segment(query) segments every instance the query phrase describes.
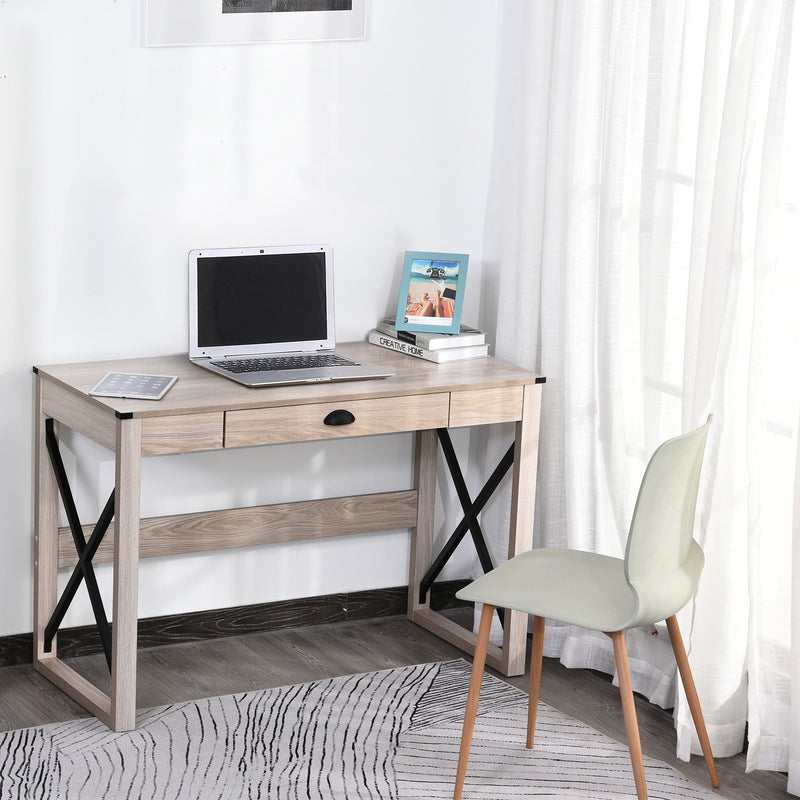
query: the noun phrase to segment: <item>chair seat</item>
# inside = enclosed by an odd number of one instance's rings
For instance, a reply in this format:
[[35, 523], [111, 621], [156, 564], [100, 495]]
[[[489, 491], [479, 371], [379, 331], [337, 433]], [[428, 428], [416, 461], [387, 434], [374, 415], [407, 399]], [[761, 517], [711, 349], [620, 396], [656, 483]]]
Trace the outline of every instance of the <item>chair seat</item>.
[[542, 548], [522, 553], [472, 582], [457, 593], [459, 599], [512, 609], [573, 625], [606, 632], [621, 631], [632, 618], [635, 606], [634, 595], [625, 579], [624, 560], [589, 552], [569, 549]]

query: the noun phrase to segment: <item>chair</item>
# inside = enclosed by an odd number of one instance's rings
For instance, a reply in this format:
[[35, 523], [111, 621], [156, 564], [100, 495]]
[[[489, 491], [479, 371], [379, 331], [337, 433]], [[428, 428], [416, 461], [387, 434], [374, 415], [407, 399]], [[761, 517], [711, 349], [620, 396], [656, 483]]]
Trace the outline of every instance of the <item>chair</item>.
[[500, 607], [534, 615], [530, 672], [527, 747], [533, 746], [541, 673], [546, 618], [606, 633], [613, 642], [626, 730], [638, 800], [647, 800], [647, 790], [624, 634], [627, 629], [665, 621], [713, 787], [720, 785], [694, 683], [675, 614], [694, 596], [704, 561], [703, 552], [692, 536], [699, 479], [707, 435], [712, 416], [696, 431], [666, 441], [655, 451], [644, 474], [631, 523], [624, 559], [570, 549], [537, 549], [520, 554], [458, 591], [458, 598], [483, 604], [466, 708], [454, 797], [459, 800], [463, 790], [493, 614]]

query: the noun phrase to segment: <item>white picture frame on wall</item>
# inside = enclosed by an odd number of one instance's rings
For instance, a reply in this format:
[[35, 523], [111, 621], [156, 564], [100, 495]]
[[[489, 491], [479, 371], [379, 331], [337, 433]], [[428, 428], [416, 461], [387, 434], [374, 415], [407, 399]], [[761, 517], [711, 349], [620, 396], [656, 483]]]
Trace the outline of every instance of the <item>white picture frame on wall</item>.
[[149, 46], [162, 46], [307, 41], [334, 41], [366, 38], [366, 0], [144, 0], [144, 45]]

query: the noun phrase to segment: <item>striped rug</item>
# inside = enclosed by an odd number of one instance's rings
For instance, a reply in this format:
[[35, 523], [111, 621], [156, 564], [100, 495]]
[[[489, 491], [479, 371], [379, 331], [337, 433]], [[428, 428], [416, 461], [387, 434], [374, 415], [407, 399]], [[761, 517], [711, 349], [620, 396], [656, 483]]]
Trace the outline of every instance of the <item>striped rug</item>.
[[[432, 800], [451, 797], [470, 668], [466, 662], [459, 660], [330, 679], [301, 685], [177, 704], [141, 712], [136, 731], [117, 735], [93, 719], [0, 733], [0, 799], [5, 800], [93, 800], [97, 799], [188, 800], [285, 800], [386, 800], [406, 798]], [[525, 749], [526, 694], [486, 675], [468, 772], [464, 800], [494, 800], [528, 798], [562, 798], [600, 800], [635, 797], [627, 748], [544, 704], [539, 707], [536, 748]], [[650, 759], [645, 764], [651, 800], [720, 800], [720, 795], [695, 785], [667, 765]]]

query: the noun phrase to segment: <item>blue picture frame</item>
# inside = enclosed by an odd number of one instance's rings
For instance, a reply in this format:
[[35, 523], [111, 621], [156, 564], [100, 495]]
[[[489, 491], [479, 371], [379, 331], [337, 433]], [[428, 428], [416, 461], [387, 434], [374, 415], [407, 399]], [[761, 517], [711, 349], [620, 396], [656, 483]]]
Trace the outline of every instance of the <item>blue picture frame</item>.
[[465, 254], [444, 253], [421, 251], [406, 251], [404, 261], [396, 319], [397, 330], [455, 334], [459, 332], [464, 298], [467, 269], [469, 256]]

